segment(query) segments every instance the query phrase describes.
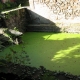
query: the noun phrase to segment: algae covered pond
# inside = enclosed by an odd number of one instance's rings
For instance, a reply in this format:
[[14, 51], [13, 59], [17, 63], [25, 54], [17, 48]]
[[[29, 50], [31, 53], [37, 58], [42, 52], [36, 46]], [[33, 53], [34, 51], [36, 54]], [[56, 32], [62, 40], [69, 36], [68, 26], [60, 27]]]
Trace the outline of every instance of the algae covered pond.
[[64, 33], [54, 33], [38, 32], [28, 32], [26, 33], [22, 36], [23, 44], [18, 45], [14, 45], [7, 47], [4, 51], [0, 52], [0, 58], [3, 59], [10, 60], [15, 63], [19, 63], [25, 65], [27, 65], [35, 67], [43, 66], [47, 69], [54, 71], [56, 70], [57, 71], [71, 72], [69, 73], [76, 75], [80, 75], [80, 69], [79, 71], [80, 63], [80, 34], [76, 34]]

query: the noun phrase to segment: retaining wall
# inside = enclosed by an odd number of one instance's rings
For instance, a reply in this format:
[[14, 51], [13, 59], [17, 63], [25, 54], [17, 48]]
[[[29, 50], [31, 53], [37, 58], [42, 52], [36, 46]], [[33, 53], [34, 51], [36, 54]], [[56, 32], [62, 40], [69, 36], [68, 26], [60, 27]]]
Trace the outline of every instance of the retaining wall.
[[[80, 0], [29, 0], [30, 6], [29, 14], [30, 14], [32, 22], [32, 24], [39, 24], [37, 25], [42, 24], [47, 24], [45, 25], [50, 24], [52, 26], [52, 24], [55, 24], [56, 27], [60, 29], [60, 31], [67, 32], [72, 32], [76, 33], [74, 32], [80, 33], [80, 7], [79, 9], [80, 5]], [[43, 30], [41, 31], [45, 31], [45, 28], [42, 29], [43, 28], [39, 26], [38, 25], [36, 29], [35, 26], [33, 29], [35, 28], [35, 30], [32, 31], [37, 31]], [[51, 28], [52, 27], [47, 26], [47, 29], [50, 30]], [[28, 29], [30, 29], [33, 27], [29, 28], [31, 27], [29, 25]], [[52, 29], [54, 32], [55, 28], [54, 31], [53, 28]], [[41, 30], [37, 30], [39, 29]]]
[[[0, 28], [4, 28], [5, 26], [5, 28], [14, 29], [15, 28], [22, 32], [26, 31], [26, 27], [27, 25], [30, 21], [29, 15], [27, 9], [27, 7], [21, 7], [19, 8], [13, 9], [1, 12], [2, 17], [0, 23]], [[3, 24], [3, 22], [4, 22], [4, 23]]]

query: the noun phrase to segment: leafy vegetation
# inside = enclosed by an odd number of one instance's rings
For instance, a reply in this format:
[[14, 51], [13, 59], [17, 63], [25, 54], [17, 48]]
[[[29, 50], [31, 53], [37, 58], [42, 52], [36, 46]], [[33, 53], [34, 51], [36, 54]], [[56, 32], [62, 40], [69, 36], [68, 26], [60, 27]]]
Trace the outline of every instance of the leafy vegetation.
[[9, 38], [4, 36], [5, 35], [0, 34], [0, 51], [1, 51], [7, 46], [11, 44], [11, 41], [10, 43]]
[[[1, 69], [2, 67], [1, 72], [5, 66], [5, 69], [7, 73], [0, 73], [0, 76], [2, 80], [3, 78], [6, 79], [6, 80], [11, 78], [14, 76], [13, 80], [17, 79], [20, 80], [28, 80], [26, 79], [31, 80], [80, 80], [80, 76], [75, 76], [68, 73], [61, 72], [53, 71], [48, 70], [42, 66], [41, 66], [38, 68], [27, 66], [20, 65], [18, 64], [14, 64], [9, 62], [3, 61], [5, 60], [0, 60], [2, 62], [6, 64], [4, 65], [3, 63], [3, 68], [1, 65], [0, 67]], [[12, 77], [8, 77], [8, 76], [12, 76]]]
[[23, 6], [28, 6], [29, 4], [28, 0], [17, 0], [13, 2], [9, 1], [5, 2], [7, 3], [2, 3], [0, 0], [0, 11], [12, 9], [18, 7], [19, 7], [20, 3], [22, 7]]

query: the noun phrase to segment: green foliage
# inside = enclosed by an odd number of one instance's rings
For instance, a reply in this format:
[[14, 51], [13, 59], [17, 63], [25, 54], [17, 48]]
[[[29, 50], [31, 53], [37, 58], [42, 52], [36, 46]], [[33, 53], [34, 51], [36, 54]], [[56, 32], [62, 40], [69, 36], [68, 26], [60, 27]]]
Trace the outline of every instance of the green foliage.
[[6, 2], [6, 7], [9, 8], [11, 7], [11, 4], [8, 2]]
[[[3, 58], [8, 62], [12, 62], [18, 64], [24, 65], [25, 64], [29, 64], [30, 63], [30, 59], [28, 55], [27, 56], [27, 52], [23, 50], [19, 52], [18, 52], [12, 48], [10, 48], [10, 53], [7, 53], [5, 57]], [[17, 57], [17, 55], [18, 55], [18, 56]]]
[[14, 30], [18, 31], [20, 30], [16, 27], [14, 27]]
[[4, 66], [5, 64], [2, 62], [0, 62], [0, 66]]
[[20, 3], [18, 7], [19, 7], [20, 9], [21, 5]]
[[5, 19], [9, 19], [14, 15], [15, 15], [14, 11], [13, 13], [5, 13]]
[[0, 2], [0, 10], [3, 10], [4, 9], [4, 5]]
[[0, 67], [3, 67], [7, 65], [3, 62], [1, 61], [0, 61]]
[[11, 62], [12, 58], [12, 54], [7, 54], [9, 55], [5, 55], [7, 56], [5, 57], [8, 62]]
[[29, 0], [16, 0], [17, 5], [19, 6], [21, 3], [21, 6], [29, 6]]
[[29, 6], [29, 2], [28, 1], [30, 0], [16, 0], [15, 2], [11, 2], [9, 1], [5, 3], [0, 2], [0, 10], [2, 11], [11, 9], [23, 6]]
[[10, 43], [8, 36], [7, 38], [4, 34], [2, 35], [1, 33], [0, 38], [0, 52], [2, 52], [5, 47], [6, 49], [6, 44], [7, 46], [11, 44]]

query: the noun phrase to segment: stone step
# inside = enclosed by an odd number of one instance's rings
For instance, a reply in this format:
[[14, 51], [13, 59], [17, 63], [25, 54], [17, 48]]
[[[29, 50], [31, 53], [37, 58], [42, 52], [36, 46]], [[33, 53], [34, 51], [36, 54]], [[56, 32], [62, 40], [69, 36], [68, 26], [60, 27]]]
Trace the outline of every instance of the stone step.
[[42, 32], [59, 32], [60, 30], [58, 29], [61, 29], [54, 24], [31, 24], [27, 26], [27, 31], [31, 31]]
[[78, 23], [73, 23], [75, 24], [71, 23], [71, 24], [66, 23], [62, 24], [56, 23], [58, 24], [33, 24], [27, 25], [27, 29], [26, 27], [27, 31], [41, 32], [61, 32], [74, 33], [80, 33], [80, 24]]

